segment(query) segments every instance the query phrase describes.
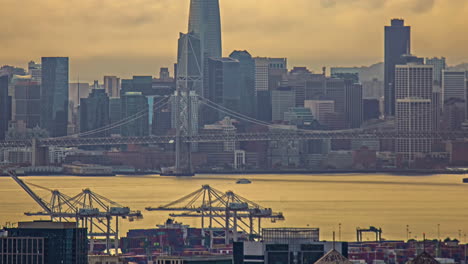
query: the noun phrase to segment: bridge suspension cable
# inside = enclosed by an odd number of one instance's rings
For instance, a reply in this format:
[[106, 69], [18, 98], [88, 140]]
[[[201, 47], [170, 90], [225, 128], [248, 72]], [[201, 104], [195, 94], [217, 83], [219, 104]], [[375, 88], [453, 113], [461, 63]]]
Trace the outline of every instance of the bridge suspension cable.
[[[71, 135], [55, 138], [57, 139], [75, 137], [80, 137], [92, 135], [99, 133], [101, 133], [115, 128], [120, 127], [134, 121], [139, 119], [148, 115], [148, 111], [149, 110], [145, 109], [143, 110], [123, 119], [116, 122], [103, 127], [88, 131]], [[158, 107], [153, 107], [153, 113], [160, 109], [169, 103], [169, 100], [161, 105], [157, 106]], [[171, 97], [165, 97], [159, 101], [154, 104], [154, 105], [158, 105], [158, 104]]]

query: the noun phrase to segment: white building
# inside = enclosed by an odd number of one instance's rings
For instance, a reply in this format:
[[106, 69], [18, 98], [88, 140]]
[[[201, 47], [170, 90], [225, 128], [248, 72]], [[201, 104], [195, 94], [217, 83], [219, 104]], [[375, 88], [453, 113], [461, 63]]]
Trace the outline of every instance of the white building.
[[[432, 131], [433, 127], [432, 122], [433, 108], [432, 104], [433, 92], [433, 66], [429, 65], [423, 65], [409, 64], [407, 65], [397, 65], [395, 77], [396, 99], [396, 127], [398, 132]], [[431, 139], [421, 138], [411, 138], [403, 137], [396, 140], [396, 152], [403, 155], [403, 160], [410, 164], [417, 156], [431, 153], [432, 149], [432, 144]]]
[[335, 108], [335, 102], [332, 100], [305, 100], [304, 103], [304, 107], [310, 109], [315, 119], [317, 119], [320, 123], [324, 122], [328, 113], [333, 113]]

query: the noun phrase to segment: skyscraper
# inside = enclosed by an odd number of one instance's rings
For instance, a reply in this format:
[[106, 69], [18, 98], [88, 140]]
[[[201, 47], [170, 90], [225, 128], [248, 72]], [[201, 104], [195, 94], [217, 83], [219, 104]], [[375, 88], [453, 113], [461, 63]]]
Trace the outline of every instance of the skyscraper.
[[[241, 79], [240, 64], [238, 60], [230, 58], [211, 58], [208, 60], [209, 74], [208, 82], [209, 94], [204, 96], [217, 104], [224, 106], [224, 107], [236, 112], [240, 112], [241, 94], [240, 87], [241, 89]], [[207, 118], [205, 124], [210, 124], [221, 120], [227, 114], [223, 113], [219, 113], [215, 111], [210, 111], [209, 118]]]
[[52, 137], [67, 136], [68, 116], [69, 78], [69, 57], [42, 57], [42, 74], [41, 97], [42, 108], [41, 117], [41, 127], [47, 130]]
[[411, 37], [411, 27], [404, 25], [404, 20], [398, 19], [393, 19], [390, 26], [385, 26], [385, 49], [384, 84], [385, 108], [385, 116], [395, 116], [395, 66], [400, 64], [401, 56], [406, 54], [410, 54], [411, 48], [410, 35]]
[[[134, 120], [122, 126], [122, 136], [128, 137], [133, 136], [147, 136], [149, 133], [149, 124], [147, 114], [148, 108], [148, 101], [146, 97], [140, 92], [128, 92], [121, 96], [121, 119], [125, 119], [134, 116]], [[146, 115], [143, 114], [146, 110]]]
[[465, 82], [466, 76], [466, 72], [462, 71], [456, 71], [442, 70], [442, 92], [443, 104], [451, 99], [457, 99], [461, 101], [466, 101], [467, 92], [466, 81]]
[[12, 117], [14, 121], [21, 121], [25, 123], [26, 128], [33, 128], [40, 125], [41, 102], [40, 85], [38, 82], [33, 81], [34, 77], [30, 79], [25, 79], [16, 81], [14, 85], [13, 107], [12, 112], [13, 111]]
[[115, 76], [104, 76], [104, 87], [107, 94], [110, 98], [116, 98], [120, 97], [120, 78], [119, 78]]
[[245, 51], [235, 51], [231, 53], [230, 57], [239, 61], [240, 65], [240, 95], [241, 99], [240, 106], [241, 113], [242, 113], [251, 117], [255, 117], [255, 106], [256, 102], [255, 93], [255, 63], [252, 57], [249, 52]]
[[444, 57], [439, 58], [435, 57], [433, 58], [426, 58], [425, 60], [425, 64], [428, 65], [433, 65], [434, 69], [434, 81], [438, 84], [440, 84], [442, 80], [442, 71], [446, 69], [446, 58]]
[[189, 24], [188, 33], [193, 33], [199, 36], [204, 57], [209, 58], [213, 57], [218, 58], [222, 56], [221, 28], [220, 15], [219, 0], [191, 0], [190, 5]]
[[5, 138], [6, 133], [8, 129], [8, 123], [11, 119], [11, 98], [8, 94], [9, 76], [5, 75], [0, 77], [0, 140], [4, 140]]
[[[109, 111], [109, 98], [104, 89], [93, 89], [91, 93], [88, 98], [81, 99], [80, 108], [80, 132], [85, 132], [93, 130], [107, 126], [110, 122]], [[92, 137], [104, 137], [110, 135], [110, 130], [106, 130], [98, 134], [93, 134]]]
[[[404, 132], [431, 131], [433, 128], [432, 119], [433, 109], [432, 103], [433, 95], [433, 66], [410, 64], [408, 65], [400, 65], [396, 66], [395, 84], [396, 92], [396, 128], [398, 132]], [[403, 156], [403, 160], [410, 162], [406, 166], [410, 166], [417, 156], [415, 155], [427, 154], [432, 151], [432, 141], [428, 138], [397, 138], [396, 152]]]

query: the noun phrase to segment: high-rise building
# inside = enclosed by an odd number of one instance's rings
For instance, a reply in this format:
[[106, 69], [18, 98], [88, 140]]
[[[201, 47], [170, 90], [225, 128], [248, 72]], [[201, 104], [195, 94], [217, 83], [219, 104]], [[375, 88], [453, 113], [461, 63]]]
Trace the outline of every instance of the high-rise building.
[[26, 128], [32, 128], [40, 126], [41, 108], [41, 103], [40, 84], [36, 82], [32, 79], [28, 79], [20, 80], [16, 81], [14, 85], [13, 104], [13, 120], [17, 122], [23, 122]]
[[446, 58], [444, 57], [439, 58], [435, 57], [433, 58], [426, 58], [425, 60], [425, 64], [428, 65], [432, 65], [434, 68], [434, 80], [437, 84], [441, 84], [442, 78], [442, 71], [446, 69]]
[[256, 101], [257, 99], [256, 105], [257, 119], [267, 122], [271, 122], [272, 120], [272, 105], [271, 92], [267, 90], [265, 91], [258, 91], [256, 94]]
[[354, 82], [355, 83], [359, 83], [360, 81], [360, 77], [361, 69], [356, 67], [333, 67], [330, 69], [331, 73], [331, 77], [333, 78], [337, 78], [349, 80]]
[[[121, 98], [110, 98], [109, 101], [109, 116], [110, 124], [114, 124], [122, 120], [121, 105]], [[121, 128], [120, 126], [116, 126], [111, 130], [110, 134], [113, 135], [120, 135], [121, 133]]]
[[162, 81], [170, 81], [171, 79], [169, 71], [170, 70], [166, 67], [162, 67], [161, 69], [160, 67], [159, 78]]
[[348, 82], [345, 87], [345, 99], [346, 97], [345, 105], [345, 109], [346, 117], [349, 128], [360, 128], [362, 124], [363, 120], [363, 101], [362, 86], [361, 84]]
[[[82, 99], [80, 105], [80, 131], [81, 133], [101, 128], [109, 125], [110, 121], [109, 112], [109, 98], [107, 94], [104, 89], [93, 89], [91, 93], [88, 98]], [[90, 135], [93, 137], [105, 137], [111, 134], [111, 130], [107, 130], [100, 133]]]
[[385, 113], [386, 116], [395, 116], [395, 66], [400, 64], [401, 56], [405, 54], [411, 54], [411, 27], [404, 24], [404, 20], [398, 19], [393, 19], [390, 26], [385, 26], [385, 55], [384, 78]]
[[279, 87], [278, 89], [271, 91], [272, 97], [271, 95], [272, 115], [272, 120], [275, 121], [283, 121], [284, 119], [284, 113], [287, 112], [290, 108], [295, 107], [296, 103], [295, 102], [295, 96], [294, 92], [291, 87]]
[[120, 78], [119, 78], [115, 76], [104, 76], [104, 88], [110, 99], [111, 98], [116, 98], [120, 97]]
[[35, 221], [33, 222], [20, 222], [17, 228], [10, 228], [6, 229], [8, 237], [0, 238], [0, 263], [26, 263], [49, 264], [88, 264], [88, 251], [87, 228], [77, 228], [75, 223], [67, 222]]
[[462, 71], [456, 71], [442, 70], [442, 92], [443, 104], [451, 99], [456, 99], [460, 100], [464, 102], [466, 100], [467, 96], [466, 76], [466, 72]]
[[363, 121], [366, 121], [379, 118], [381, 113], [380, 112], [380, 101], [377, 99], [363, 99]]
[[41, 102], [42, 106], [41, 119], [41, 127], [47, 130], [52, 137], [65, 136], [67, 135], [68, 120], [69, 80], [69, 57], [42, 57], [42, 71], [41, 94]]
[[231, 53], [230, 57], [239, 61], [240, 65], [240, 99], [241, 97], [240, 106], [240, 112], [245, 115], [252, 117], [255, 117], [256, 100], [255, 95], [255, 62], [249, 52], [245, 51], [235, 51]]
[[335, 102], [332, 100], [307, 100], [303, 103], [305, 107], [311, 109], [311, 111], [315, 119], [317, 119], [320, 123], [324, 123], [326, 120], [327, 114], [332, 113], [334, 113], [335, 109], [335, 105], [334, 107]]
[[41, 84], [42, 74], [41, 64], [35, 63], [34, 61], [30, 61], [28, 64], [28, 74], [31, 75], [32, 81]]
[[133, 136], [148, 136], [149, 132], [148, 111], [148, 102], [146, 97], [140, 92], [128, 92], [121, 96], [121, 119], [130, 118], [134, 120], [123, 125], [121, 129], [122, 133], [121, 134], [126, 137]]
[[[240, 64], [238, 60], [230, 58], [212, 58], [208, 59], [208, 76], [208, 99], [217, 104], [218, 104], [235, 112], [240, 112], [241, 94], [241, 73]], [[218, 112], [213, 110], [204, 123], [207, 124], [211, 124], [220, 120], [228, 114]]]
[[280, 86], [281, 86], [281, 81], [286, 77], [287, 73], [287, 58], [276, 58], [254, 57], [255, 65], [255, 92], [268, 90], [270, 91], [274, 90]]
[[274, 90], [281, 86], [282, 85], [282, 81], [286, 78], [288, 72], [287, 65], [287, 59], [285, 58], [269, 58], [269, 65], [268, 82], [268, 86], [270, 91]]
[[[433, 95], [433, 66], [427, 65], [421, 65], [409, 64], [407, 65], [397, 65], [395, 74], [396, 102], [396, 127], [397, 131], [402, 132], [432, 131], [433, 127], [433, 107], [432, 103]], [[411, 166], [413, 161], [420, 155], [429, 154], [432, 150], [432, 143], [431, 139], [421, 138], [397, 138], [396, 152], [402, 156], [404, 160], [409, 162], [405, 166]]]
[[0, 76], [0, 140], [4, 140], [6, 135], [6, 133], [8, 130], [8, 124], [11, 119], [11, 109], [12, 105], [11, 102], [11, 98], [8, 94], [9, 80], [9, 76], [5, 75], [6, 76]]
[[255, 92], [257, 93], [260, 91], [268, 91], [269, 89], [268, 83], [269, 77], [269, 60], [268, 58], [264, 58], [256, 57], [255, 59], [254, 57], [255, 67]]
[[219, 0], [191, 0], [190, 7], [188, 34], [193, 33], [199, 36], [203, 53], [203, 57], [206, 59], [214, 57], [214, 58], [218, 58], [222, 56], [221, 26]]

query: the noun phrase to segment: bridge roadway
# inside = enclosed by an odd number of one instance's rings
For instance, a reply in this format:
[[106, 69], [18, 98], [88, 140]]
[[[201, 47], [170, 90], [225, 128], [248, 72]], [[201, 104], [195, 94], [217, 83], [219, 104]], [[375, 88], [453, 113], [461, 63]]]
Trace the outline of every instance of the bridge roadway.
[[[394, 139], [401, 138], [451, 140], [464, 139], [468, 139], [468, 131], [451, 132], [427, 132], [423, 131], [413, 132], [379, 131], [348, 130], [328, 131], [302, 131], [279, 130], [275, 131], [251, 133], [223, 134], [224, 133], [210, 134], [201, 134], [190, 136], [182, 136], [182, 141], [187, 142], [214, 142], [237, 141], [241, 142], [258, 141], [304, 140], [323, 139]], [[117, 137], [95, 138], [72, 137], [36, 139], [36, 147], [51, 147], [55, 146], [62, 147], [94, 146], [107, 145], [106, 146], [132, 144], [139, 145], [148, 144], [173, 143], [176, 138], [175, 136], [148, 136], [144, 137]], [[19, 147], [32, 147], [34, 143], [30, 140], [20, 140], [16, 141], [6, 141], [0, 142], [0, 148]]]

